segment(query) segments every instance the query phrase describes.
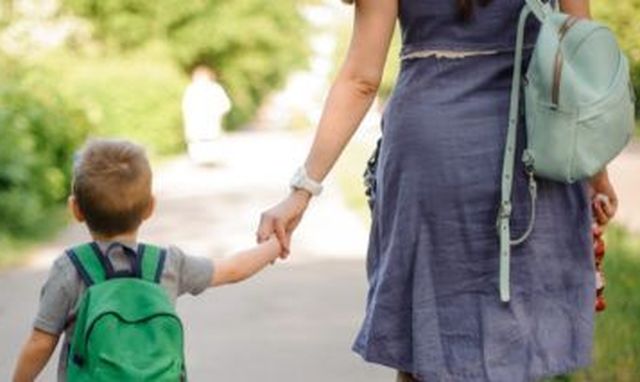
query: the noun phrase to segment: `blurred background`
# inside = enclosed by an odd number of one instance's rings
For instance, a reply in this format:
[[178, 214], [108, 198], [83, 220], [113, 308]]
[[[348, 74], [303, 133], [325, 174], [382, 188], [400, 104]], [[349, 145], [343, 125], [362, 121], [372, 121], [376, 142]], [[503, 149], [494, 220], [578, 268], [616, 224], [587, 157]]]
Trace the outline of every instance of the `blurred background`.
[[[0, 380], [8, 380], [19, 348], [31, 327], [40, 287], [52, 260], [66, 247], [89, 238], [83, 228], [72, 222], [65, 210], [73, 154], [88, 137], [126, 137], [146, 146], [153, 162], [158, 209], [154, 219], [143, 227], [142, 239], [163, 244], [174, 243], [200, 256], [221, 256], [252, 244], [260, 212], [286, 195], [289, 176], [304, 159], [331, 80], [348, 45], [353, 9], [334, 0], [0, 0], [0, 344]], [[392, 91], [398, 65], [399, 42], [396, 35], [378, 101], [327, 182], [327, 192], [313, 204], [293, 241], [293, 257], [245, 284], [207, 292], [203, 297], [183, 299], [178, 307], [186, 322], [188, 359], [192, 380], [341, 381], [392, 381], [389, 370], [364, 364], [349, 349], [363, 315], [366, 290], [364, 263], [369, 218], [360, 175], [378, 137], [380, 112]], [[609, 169], [620, 196], [620, 213], [606, 235], [607, 310], [598, 316], [594, 364], [588, 370], [556, 380], [575, 381], [640, 381], [640, 219], [640, 144], [637, 137]], [[213, 159], [204, 167], [188, 159], [182, 115], [183, 99], [194, 69], [204, 65], [215, 73], [215, 82], [226, 92], [232, 106], [221, 123], [225, 131], [212, 142]], [[631, 60], [636, 93], [640, 92], [640, 0], [592, 1], [594, 16], [614, 29]], [[53, 380], [56, 361], [52, 361], [41, 380]]]

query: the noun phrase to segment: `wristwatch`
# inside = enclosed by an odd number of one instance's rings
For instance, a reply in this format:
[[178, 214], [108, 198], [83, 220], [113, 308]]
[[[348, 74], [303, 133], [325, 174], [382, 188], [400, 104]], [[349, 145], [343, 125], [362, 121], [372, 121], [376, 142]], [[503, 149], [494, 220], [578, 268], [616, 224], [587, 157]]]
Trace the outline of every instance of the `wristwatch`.
[[294, 190], [304, 190], [308, 192], [313, 196], [317, 196], [321, 194], [323, 188], [322, 184], [314, 180], [309, 177], [304, 166], [301, 166], [295, 173], [292, 178], [290, 182], [290, 187]]

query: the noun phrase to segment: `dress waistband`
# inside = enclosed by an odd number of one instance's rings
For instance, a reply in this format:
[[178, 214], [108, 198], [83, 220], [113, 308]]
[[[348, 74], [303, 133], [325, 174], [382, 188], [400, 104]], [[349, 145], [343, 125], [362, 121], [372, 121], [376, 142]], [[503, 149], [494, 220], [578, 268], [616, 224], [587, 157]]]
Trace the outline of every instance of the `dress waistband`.
[[406, 60], [413, 59], [434, 57], [438, 58], [453, 59], [458, 59], [475, 56], [490, 55], [496, 54], [500, 51], [496, 50], [476, 51], [457, 51], [449, 50], [427, 49], [419, 50], [403, 54], [400, 57], [401, 60]]

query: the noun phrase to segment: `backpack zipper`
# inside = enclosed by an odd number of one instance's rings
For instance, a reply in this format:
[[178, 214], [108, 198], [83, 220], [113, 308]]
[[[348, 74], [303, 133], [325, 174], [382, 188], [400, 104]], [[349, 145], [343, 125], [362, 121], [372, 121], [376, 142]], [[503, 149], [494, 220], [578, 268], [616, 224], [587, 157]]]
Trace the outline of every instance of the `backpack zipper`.
[[569, 31], [580, 19], [577, 17], [569, 15], [560, 27], [558, 31], [558, 46], [555, 58], [554, 69], [554, 76], [552, 88], [551, 102], [553, 107], [557, 109], [559, 102], [560, 84], [562, 72], [563, 61], [564, 61], [560, 44]]

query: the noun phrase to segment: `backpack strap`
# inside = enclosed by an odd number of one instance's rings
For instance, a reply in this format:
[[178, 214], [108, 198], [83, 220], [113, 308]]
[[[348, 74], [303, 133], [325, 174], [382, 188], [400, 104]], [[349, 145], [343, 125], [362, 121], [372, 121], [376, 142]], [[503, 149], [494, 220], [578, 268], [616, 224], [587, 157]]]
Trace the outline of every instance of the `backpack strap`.
[[530, 217], [527, 229], [519, 238], [512, 240], [511, 235], [510, 221], [513, 207], [511, 202], [514, 173], [518, 123], [520, 114], [520, 102], [524, 36], [526, 20], [532, 12], [540, 18], [539, 11], [544, 15], [551, 9], [549, 3], [542, 3], [538, 0], [526, 0], [527, 5], [523, 7], [519, 18], [515, 50], [514, 68], [511, 88], [508, 130], [506, 139], [501, 182], [501, 201], [498, 214], [497, 225], [499, 237], [500, 254], [499, 267], [499, 289], [501, 302], [510, 302], [510, 266], [511, 246], [523, 243], [533, 231], [537, 196], [537, 186], [530, 160], [527, 155], [527, 151], [524, 152], [523, 159], [528, 176], [529, 191], [531, 203]]
[[83, 281], [86, 287], [89, 287], [107, 280], [108, 271], [104, 263], [100, 250], [95, 242], [92, 242], [79, 245], [67, 250], [66, 254]]
[[[541, 1], [543, 0], [525, 0], [527, 6], [534, 15], [541, 21], [545, 19], [549, 13], [554, 10], [554, 5], [552, 4], [553, 0]], [[555, 7], [559, 7], [560, 0], [555, 0]]]
[[148, 244], [139, 244], [138, 252], [139, 256], [139, 261], [141, 272], [141, 278], [150, 282], [159, 283], [163, 271], [166, 258], [166, 250], [156, 246]]

